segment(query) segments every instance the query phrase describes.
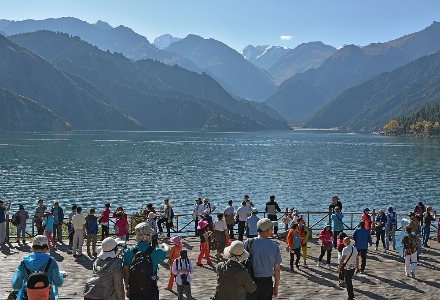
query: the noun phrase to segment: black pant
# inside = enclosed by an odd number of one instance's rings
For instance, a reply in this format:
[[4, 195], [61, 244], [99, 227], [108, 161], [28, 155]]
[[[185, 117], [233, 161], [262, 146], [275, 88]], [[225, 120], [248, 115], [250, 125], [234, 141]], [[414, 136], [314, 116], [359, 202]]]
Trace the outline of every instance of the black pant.
[[243, 239], [245, 228], [245, 223], [247, 222], [243, 221], [239, 221], [238, 224], [238, 240], [243, 241]]
[[348, 295], [348, 299], [354, 299], [354, 293], [353, 289], [352, 278], [355, 272], [355, 269], [351, 269], [349, 270], [343, 269], [344, 277], [344, 281], [346, 285]]
[[341, 231], [334, 231], [333, 234], [334, 234], [333, 237], [333, 246], [336, 250], [337, 246], [337, 242], [339, 233], [343, 232]]
[[376, 231], [376, 248], [379, 244], [379, 241], [382, 240], [383, 248], [386, 249], [385, 238], [385, 230], [381, 230], [379, 231], [380, 230]]
[[366, 266], [367, 252], [369, 250], [365, 249], [358, 249], [358, 255], [362, 256], [361, 257], [361, 266], [360, 270], [363, 272], [364, 271]]
[[197, 227], [198, 225], [199, 219], [197, 216], [194, 220], [195, 230], [195, 236], [198, 236], [198, 231]]
[[291, 270], [293, 270], [293, 266], [294, 256], [296, 256], [295, 264], [297, 267], [298, 269], [299, 263], [299, 262], [301, 254], [301, 247], [296, 248], [298, 249], [293, 249], [294, 252], [292, 253], [291, 251], [290, 256], [290, 266]]
[[234, 239], [234, 229], [233, 231], [234, 226], [232, 223], [231, 225], [227, 225], [227, 227], [229, 231], [229, 233], [230, 239]]
[[[277, 215], [268, 215], [268, 218], [272, 221], [277, 221]], [[273, 229], [273, 233], [276, 234], [277, 234], [278, 230], [278, 225], [275, 225]]]
[[108, 237], [109, 237], [109, 226], [103, 225], [102, 226], [102, 240], [103, 240]]
[[159, 300], [159, 291], [156, 283], [156, 286], [154, 286], [149, 294], [131, 294], [130, 292], [130, 296], [129, 299], [132, 300]]
[[165, 223], [167, 231], [167, 236], [170, 237], [170, 233], [172, 221], [170, 222], [169, 223], [167, 218], [162, 218], [158, 221], [157, 225], [160, 233], [164, 233], [163, 232], [162, 224]]
[[321, 246], [321, 253], [319, 257], [318, 261], [321, 262], [324, 256], [325, 252], [327, 252], [327, 264], [330, 264], [331, 258], [331, 251], [333, 250], [329, 249], [331, 250], [324, 250], [324, 247]]
[[273, 288], [273, 284], [272, 277], [266, 277], [262, 278], [254, 278], [254, 282], [256, 283], [257, 287], [256, 291], [253, 293], [247, 293], [246, 298], [246, 300], [272, 300]]

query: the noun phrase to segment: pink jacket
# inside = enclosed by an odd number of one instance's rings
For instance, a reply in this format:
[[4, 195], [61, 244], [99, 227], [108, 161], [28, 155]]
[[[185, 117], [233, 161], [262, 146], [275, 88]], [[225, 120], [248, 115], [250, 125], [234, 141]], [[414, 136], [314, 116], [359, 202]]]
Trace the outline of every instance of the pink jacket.
[[[115, 231], [117, 231], [116, 236], [120, 237], [123, 236], [124, 236], [129, 232], [127, 231], [128, 225], [127, 219], [123, 218], [122, 219], [118, 219], [115, 223], [114, 227], [115, 227]], [[118, 229], [116, 229], [117, 226]]]
[[319, 233], [320, 244], [322, 247], [325, 243], [327, 245], [332, 245], [333, 239], [333, 232], [331, 231], [327, 231], [323, 230]]

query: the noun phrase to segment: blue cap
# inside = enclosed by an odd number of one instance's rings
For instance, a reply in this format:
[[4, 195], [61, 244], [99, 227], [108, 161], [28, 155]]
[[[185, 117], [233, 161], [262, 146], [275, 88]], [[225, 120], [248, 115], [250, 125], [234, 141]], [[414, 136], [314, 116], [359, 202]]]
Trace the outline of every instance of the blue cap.
[[393, 207], [391, 206], [390, 205], [387, 209], [387, 210], [392, 212], [393, 211]]

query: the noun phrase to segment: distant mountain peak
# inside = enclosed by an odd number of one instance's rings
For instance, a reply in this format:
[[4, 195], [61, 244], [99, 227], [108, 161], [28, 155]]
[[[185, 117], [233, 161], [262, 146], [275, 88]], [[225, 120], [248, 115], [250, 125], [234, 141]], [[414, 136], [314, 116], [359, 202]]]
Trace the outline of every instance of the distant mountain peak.
[[99, 28], [102, 29], [113, 29], [113, 27], [106, 22], [99, 20], [94, 24], [94, 25]]
[[338, 48], [337, 46], [337, 50], [340, 50], [346, 46], [348, 45], [344, 44], [341, 44]]
[[177, 42], [181, 40], [181, 38], [175, 37], [169, 34], [163, 34], [155, 39], [153, 43], [157, 48], [161, 49], [165, 49], [169, 47], [172, 43]]

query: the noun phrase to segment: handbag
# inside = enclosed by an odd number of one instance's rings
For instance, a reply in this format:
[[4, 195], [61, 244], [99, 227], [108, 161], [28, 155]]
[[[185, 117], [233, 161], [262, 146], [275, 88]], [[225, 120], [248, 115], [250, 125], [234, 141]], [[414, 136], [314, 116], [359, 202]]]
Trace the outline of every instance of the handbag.
[[327, 251], [331, 251], [333, 249], [333, 245], [331, 244], [323, 244], [322, 246], [323, 250]]

